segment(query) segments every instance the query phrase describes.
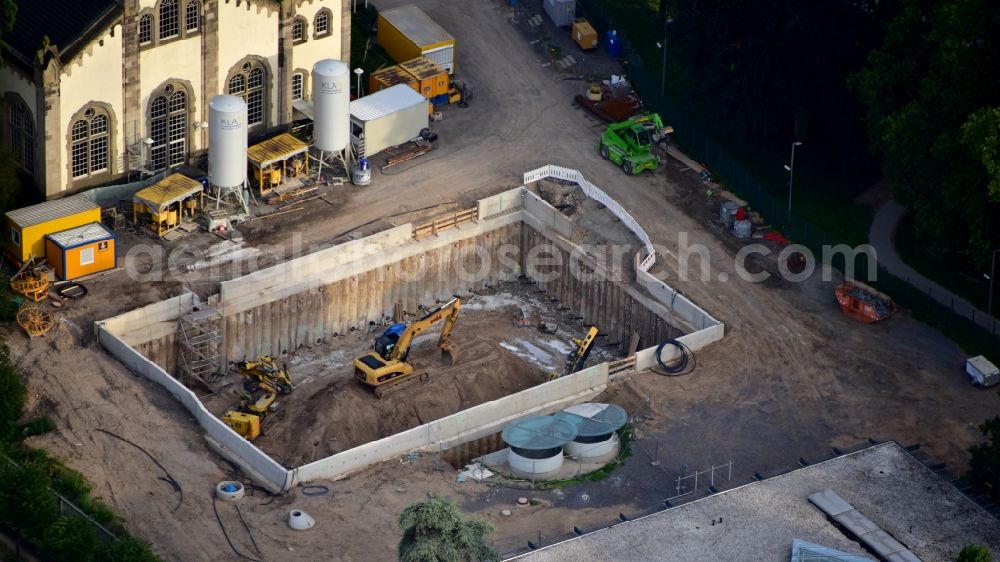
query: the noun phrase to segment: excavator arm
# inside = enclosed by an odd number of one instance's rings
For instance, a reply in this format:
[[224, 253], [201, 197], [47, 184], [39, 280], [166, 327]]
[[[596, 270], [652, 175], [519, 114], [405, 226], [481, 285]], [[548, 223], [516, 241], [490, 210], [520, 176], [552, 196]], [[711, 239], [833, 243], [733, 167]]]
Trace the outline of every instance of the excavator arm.
[[[444, 354], [451, 348], [449, 340], [451, 333], [458, 318], [461, 307], [461, 299], [456, 297], [451, 300], [431, 310], [421, 318], [409, 324], [399, 338], [389, 358], [393, 360], [405, 361], [414, 338], [434, 324], [444, 319], [445, 323], [442, 329], [438, 344]], [[455, 358], [452, 357], [452, 364]]]

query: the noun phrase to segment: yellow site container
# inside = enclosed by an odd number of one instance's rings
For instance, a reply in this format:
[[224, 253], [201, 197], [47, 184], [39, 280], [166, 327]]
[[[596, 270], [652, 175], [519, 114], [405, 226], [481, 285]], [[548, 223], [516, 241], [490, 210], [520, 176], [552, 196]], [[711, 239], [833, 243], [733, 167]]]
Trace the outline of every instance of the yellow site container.
[[116, 268], [115, 234], [99, 222], [96, 222], [60, 232], [51, 234], [45, 236], [47, 261], [60, 279], [71, 280], [95, 273]]
[[399, 67], [409, 73], [415, 80], [418, 86], [417, 91], [427, 99], [431, 99], [448, 93], [449, 85], [449, 75], [442, 67], [426, 57], [418, 57], [399, 64]]
[[45, 239], [46, 235], [101, 221], [101, 208], [83, 194], [73, 196], [49, 201], [5, 213], [6, 222], [5, 245], [8, 254], [19, 264], [27, 262], [31, 257], [42, 258], [46, 255]]
[[573, 39], [583, 51], [597, 48], [598, 44], [598, 37], [596, 32], [589, 22], [583, 18], [574, 19], [571, 29]]
[[398, 64], [418, 57], [425, 56], [451, 74], [455, 74], [455, 61], [454, 50], [456, 42], [455, 38], [414, 5], [407, 5], [379, 12], [377, 24], [377, 41]]
[[374, 72], [370, 75], [369, 82], [369, 94], [377, 92], [398, 84], [404, 84], [410, 87], [416, 91], [420, 92], [419, 86], [415, 78], [408, 72], [398, 65], [394, 65]]

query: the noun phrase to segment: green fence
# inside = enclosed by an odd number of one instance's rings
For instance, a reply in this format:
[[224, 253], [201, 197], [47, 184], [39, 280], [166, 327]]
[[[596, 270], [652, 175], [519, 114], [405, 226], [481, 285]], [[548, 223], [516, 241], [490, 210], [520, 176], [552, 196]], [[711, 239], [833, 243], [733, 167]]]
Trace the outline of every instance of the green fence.
[[[672, 100], [662, 94], [659, 72], [648, 72], [643, 61], [631, 46], [628, 36], [608, 15], [597, 0], [578, 0], [579, 7], [602, 36], [608, 29], [617, 29], [622, 43], [623, 62], [632, 85], [647, 107], [663, 116], [674, 128], [673, 139], [685, 153], [705, 166], [715, 178], [744, 200], [765, 219], [780, 227], [786, 237], [809, 248], [817, 256], [821, 256], [823, 247], [837, 245], [842, 242], [821, 228], [793, 213], [789, 215], [787, 200], [775, 197], [712, 139], [699, 122]], [[855, 278], [868, 281], [894, 298], [898, 304], [913, 311], [915, 317], [942, 330], [970, 352], [991, 354], [994, 360], [999, 359], [996, 336], [1000, 336], [1000, 322], [994, 318], [983, 326], [984, 317], [966, 317], [955, 312], [955, 307], [940, 303], [927, 294], [880, 268], [875, 272], [869, 272], [866, 258], [855, 262]], [[844, 265], [842, 259], [832, 264], [843, 271]]]

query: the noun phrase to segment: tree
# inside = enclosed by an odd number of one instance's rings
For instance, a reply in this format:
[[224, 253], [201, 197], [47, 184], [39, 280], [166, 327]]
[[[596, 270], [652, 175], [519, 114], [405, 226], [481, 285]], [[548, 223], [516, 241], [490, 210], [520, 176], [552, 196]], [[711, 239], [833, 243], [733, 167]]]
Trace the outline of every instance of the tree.
[[[0, 0], [0, 46], [6, 46], [3, 40], [3, 34], [11, 30], [13, 27], [17, 10], [17, 7], [14, 0]], [[0, 67], [3, 66], [2, 58], [0, 58]]]
[[43, 536], [43, 544], [46, 554], [53, 560], [57, 560], [61, 562], [90, 562], [96, 553], [98, 545], [94, 530], [89, 522], [81, 518], [63, 516], [45, 530]]
[[973, 544], [971, 544], [964, 547], [959, 554], [955, 562], [992, 562], [993, 558], [989, 547]]
[[10, 362], [10, 351], [4, 342], [0, 341], [0, 442], [8, 442], [16, 439], [19, 420], [21, 416], [23, 403], [26, 396], [26, 389], [17, 371]]
[[996, 133], [997, 116], [991, 108], [1000, 106], [997, 65], [983, 62], [1000, 60], [1000, 6], [993, 0], [909, 0], [888, 26], [883, 45], [869, 55], [867, 67], [851, 77], [851, 85], [867, 108], [866, 121], [871, 148], [881, 159], [885, 174], [896, 179], [898, 188], [893, 196], [913, 209], [917, 234], [930, 256], [941, 259], [954, 255], [981, 271], [988, 259], [991, 247], [1000, 241], [1000, 179]]
[[32, 464], [16, 467], [4, 463], [0, 475], [0, 518], [22, 531], [29, 537], [40, 538], [45, 530], [58, 519], [58, 500], [48, 487], [49, 477], [42, 468]]
[[978, 427], [985, 438], [987, 442], [974, 445], [970, 448], [970, 468], [967, 476], [971, 483], [982, 491], [994, 501], [1000, 501], [1000, 416], [986, 421]]
[[429, 500], [412, 504], [405, 508], [398, 516], [398, 523], [404, 529], [402, 538], [399, 544], [399, 559], [404, 562], [447, 562], [500, 561], [499, 555], [493, 547], [487, 543], [486, 538], [494, 529], [489, 523], [479, 520], [465, 520], [454, 501], [432, 496]]

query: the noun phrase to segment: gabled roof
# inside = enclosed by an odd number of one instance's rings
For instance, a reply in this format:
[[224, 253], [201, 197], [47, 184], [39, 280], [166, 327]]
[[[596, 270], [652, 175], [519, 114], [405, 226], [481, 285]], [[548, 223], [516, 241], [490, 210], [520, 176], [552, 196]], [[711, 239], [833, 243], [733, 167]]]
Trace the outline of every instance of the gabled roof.
[[2, 37], [20, 63], [31, 67], [36, 53], [42, 46], [42, 38], [47, 35], [51, 43], [60, 49], [61, 56], [65, 60], [74, 54], [85, 44], [87, 39], [105, 27], [109, 22], [122, 13], [123, 9], [121, 0], [30, 0], [17, 2], [18, 7], [13, 28]]

